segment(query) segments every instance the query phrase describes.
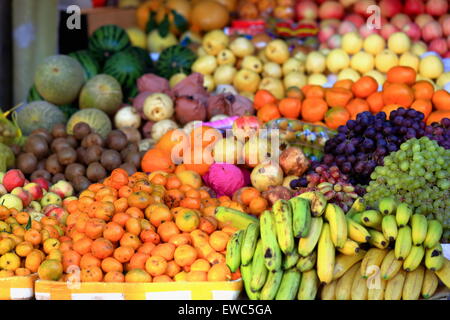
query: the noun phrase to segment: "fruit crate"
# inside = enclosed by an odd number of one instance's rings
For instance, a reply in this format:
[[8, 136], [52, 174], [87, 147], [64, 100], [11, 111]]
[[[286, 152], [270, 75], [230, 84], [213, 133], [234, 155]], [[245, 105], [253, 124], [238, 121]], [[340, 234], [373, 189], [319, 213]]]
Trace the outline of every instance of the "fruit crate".
[[224, 282], [179, 282], [157, 283], [109, 283], [97, 282], [72, 284], [70, 289], [66, 282], [45, 281], [41, 280], [36, 281], [35, 286], [35, 296], [36, 300], [237, 300], [243, 288], [242, 279], [232, 281]]
[[2, 278], [0, 280], [0, 300], [30, 300], [34, 298], [34, 286], [37, 279], [37, 274], [34, 274], [26, 276], [17, 276]]

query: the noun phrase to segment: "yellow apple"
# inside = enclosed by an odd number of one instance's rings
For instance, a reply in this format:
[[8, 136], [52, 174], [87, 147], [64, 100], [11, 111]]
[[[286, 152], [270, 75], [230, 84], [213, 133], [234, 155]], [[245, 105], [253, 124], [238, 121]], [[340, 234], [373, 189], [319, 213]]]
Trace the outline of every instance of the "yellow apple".
[[219, 52], [227, 47], [229, 43], [229, 37], [221, 30], [215, 30], [208, 32], [203, 38], [202, 45], [206, 52], [210, 55], [216, 56]]
[[365, 73], [373, 69], [374, 69], [374, 58], [372, 54], [362, 51], [359, 52], [352, 56], [351, 60], [351, 64], [350, 64], [352, 68], [361, 73]]
[[254, 56], [245, 56], [242, 62], [241, 68], [251, 70], [257, 73], [261, 73], [263, 70], [263, 64], [261, 60], [258, 57]]
[[437, 79], [444, 71], [444, 66], [441, 59], [438, 57], [434, 55], [430, 55], [426, 57], [421, 59], [419, 65], [419, 71], [420, 75], [426, 78], [435, 79]]
[[215, 83], [212, 75], [208, 74], [209, 75], [204, 75], [203, 87], [204, 86], [206, 88], [207, 92], [211, 92], [214, 91], [216, 85]]
[[217, 58], [217, 63], [220, 65], [226, 64], [230, 64], [234, 65], [236, 61], [236, 58], [234, 54], [231, 50], [227, 49], [224, 49], [219, 52], [216, 58]]
[[411, 46], [411, 41], [409, 37], [403, 32], [396, 32], [392, 34], [391, 34], [388, 39], [388, 48], [392, 51], [397, 54], [401, 54], [405, 52], [410, 51], [409, 50]]
[[339, 80], [349, 79], [355, 82], [360, 78], [360, 74], [355, 70], [350, 68], [347, 68], [340, 71], [337, 78]]
[[347, 68], [350, 64], [350, 60], [349, 56], [344, 50], [340, 49], [332, 49], [326, 58], [326, 66], [329, 71], [333, 73], [336, 73], [341, 70]]
[[301, 72], [295, 71], [289, 73], [285, 76], [283, 80], [284, 86], [285, 88], [289, 88], [294, 86], [300, 88], [301, 88], [307, 84], [307, 78], [305, 74]]
[[315, 74], [311, 74], [308, 78], [308, 84], [311, 85], [316, 85], [323, 86], [328, 80], [326, 76], [324, 74], [314, 73]]
[[379, 53], [385, 49], [386, 43], [383, 37], [377, 34], [372, 34], [365, 38], [364, 40], [363, 47], [364, 51], [373, 55], [375, 55]]
[[213, 73], [217, 66], [217, 61], [215, 57], [211, 55], [206, 55], [198, 58], [194, 63], [191, 68], [193, 72], [197, 72], [202, 74], [205, 75], [209, 75]]
[[446, 73], [442, 73], [437, 79], [436, 82], [438, 86], [443, 87], [448, 83], [450, 82], [450, 72], [444, 72]]
[[283, 64], [282, 69], [283, 75], [286, 75], [292, 72], [302, 72], [304, 71], [304, 67], [302, 62], [299, 60], [295, 58], [290, 58], [285, 62]]
[[51, 250], [58, 249], [59, 249], [60, 245], [60, 241], [57, 239], [53, 238], [49, 238], [43, 242], [43, 249], [46, 254], [49, 254]]
[[270, 61], [280, 64], [282, 64], [289, 59], [290, 55], [289, 48], [286, 42], [280, 39], [276, 39], [268, 43], [265, 49], [265, 54]]
[[263, 75], [264, 77], [268, 77], [277, 78], [277, 79], [282, 77], [282, 69], [279, 64], [272, 62], [268, 62], [267, 64], [266, 62], [263, 68]]
[[0, 257], [0, 268], [6, 270], [10, 271], [14, 271], [20, 267], [20, 265], [21, 261], [19, 256], [14, 253], [6, 253]]
[[233, 80], [233, 86], [239, 91], [252, 92], [252, 93], [256, 92], [260, 83], [260, 77], [256, 72], [246, 69], [240, 69], [236, 74]]
[[229, 48], [234, 54], [237, 57], [242, 58], [246, 56], [253, 55], [255, 48], [252, 42], [246, 38], [244, 37], [238, 37], [230, 43]]
[[321, 73], [325, 71], [326, 65], [326, 59], [324, 55], [320, 52], [316, 51], [311, 51], [307, 56], [305, 64], [307, 73]]
[[385, 73], [391, 68], [398, 65], [398, 58], [396, 54], [392, 51], [388, 49], [383, 50], [383, 51], [376, 55], [375, 60], [375, 66], [378, 71]]
[[259, 89], [266, 90], [272, 93], [277, 99], [281, 99], [284, 98], [285, 94], [285, 89], [283, 84], [280, 79], [275, 78], [271, 77], [266, 77], [264, 78], [263, 78], [259, 86]]
[[419, 68], [419, 64], [420, 60], [418, 56], [408, 51], [402, 54], [399, 59], [399, 63], [397, 63], [401, 66], [408, 66], [412, 68], [417, 72]]
[[362, 49], [363, 44], [363, 40], [359, 33], [355, 32], [350, 32], [343, 35], [342, 40], [341, 47], [346, 53], [350, 54], [354, 54], [358, 52]]
[[420, 57], [420, 56], [426, 52], [427, 52], [427, 45], [423, 42], [421, 41], [417, 41], [413, 43], [410, 50], [412, 53]]
[[214, 75], [214, 81], [216, 85], [227, 84], [232, 84], [234, 78], [237, 72], [236, 68], [229, 64], [223, 64], [225, 65], [221, 65], [215, 70]]
[[376, 70], [372, 70], [370, 71], [365, 73], [364, 75], [373, 77], [377, 82], [379, 85], [383, 85], [384, 81], [385, 83], [386, 78], [385, 74], [382, 73]]

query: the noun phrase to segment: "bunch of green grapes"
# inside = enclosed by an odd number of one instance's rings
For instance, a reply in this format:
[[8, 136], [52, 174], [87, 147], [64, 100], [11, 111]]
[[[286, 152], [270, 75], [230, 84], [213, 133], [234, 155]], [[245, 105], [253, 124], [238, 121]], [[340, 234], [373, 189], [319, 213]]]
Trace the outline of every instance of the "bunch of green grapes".
[[365, 198], [369, 205], [375, 206], [378, 200], [387, 196], [393, 196], [399, 201], [406, 202], [414, 208], [416, 213], [425, 215], [430, 219], [437, 219], [444, 225], [444, 240], [450, 240], [450, 151], [439, 146], [437, 142], [426, 137], [418, 139], [412, 139], [403, 143], [398, 151], [392, 153], [384, 158], [384, 165], [376, 167], [372, 174]]

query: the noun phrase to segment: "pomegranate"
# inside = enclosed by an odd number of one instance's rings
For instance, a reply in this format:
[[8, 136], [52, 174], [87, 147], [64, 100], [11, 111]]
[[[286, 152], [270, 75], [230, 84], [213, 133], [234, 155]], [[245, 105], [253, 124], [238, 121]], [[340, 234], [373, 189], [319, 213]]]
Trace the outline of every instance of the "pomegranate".
[[344, 21], [348, 21], [353, 23], [356, 27], [360, 28], [361, 26], [365, 24], [365, 20], [361, 15], [354, 13], [347, 15], [344, 19]]
[[390, 35], [398, 31], [399, 31], [399, 29], [393, 25], [389, 23], [384, 25], [383, 25], [380, 32], [380, 35], [386, 40], [388, 39]]
[[320, 30], [318, 33], [318, 38], [321, 43], [325, 43], [332, 35], [336, 33], [336, 29], [333, 27], [328, 25], [324, 27], [320, 29]]
[[372, 5], [376, 5], [376, 2], [373, 0], [358, 0], [354, 5], [354, 12], [359, 14], [363, 16], [363, 17], [367, 17], [374, 13], [371, 12], [368, 12], [368, 7]]
[[338, 33], [341, 35], [343, 35], [347, 33], [357, 31], [357, 29], [355, 25], [351, 22], [349, 21], [345, 21], [339, 26], [338, 31]]
[[450, 16], [448, 16], [441, 20], [442, 31], [445, 36], [450, 36]]
[[426, 24], [431, 21], [434, 21], [433, 17], [431, 15], [427, 14], [423, 13], [425, 14], [419, 14], [415, 19], [415, 23], [417, 23], [421, 29], [422, 28], [426, 25], [424, 24]]

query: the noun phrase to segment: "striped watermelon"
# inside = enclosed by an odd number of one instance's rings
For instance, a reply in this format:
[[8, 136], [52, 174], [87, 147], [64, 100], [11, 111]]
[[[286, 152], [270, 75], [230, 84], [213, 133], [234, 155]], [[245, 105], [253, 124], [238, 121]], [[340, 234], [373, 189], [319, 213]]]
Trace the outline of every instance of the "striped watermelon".
[[156, 67], [157, 74], [169, 80], [174, 74], [180, 73], [191, 74], [191, 67], [194, 62], [196, 58], [196, 54], [188, 48], [184, 47], [180, 45], [174, 45], [162, 51], [157, 62]]
[[100, 64], [95, 57], [90, 51], [86, 50], [82, 50], [74, 52], [73, 52], [68, 55], [78, 60], [83, 67], [85, 72], [86, 79], [88, 80], [101, 72], [101, 68]]
[[93, 52], [97, 59], [103, 61], [111, 56], [115, 53], [119, 52], [131, 46], [131, 42], [128, 35], [124, 29], [119, 27], [115, 25], [106, 25], [96, 29], [89, 39], [89, 50]]
[[138, 47], [132, 46], [134, 47], [127, 48], [125, 51], [135, 55], [136, 59], [143, 63], [144, 67], [145, 68], [144, 73], [151, 73], [153, 70], [153, 62], [150, 56], [148, 51], [139, 47]]

